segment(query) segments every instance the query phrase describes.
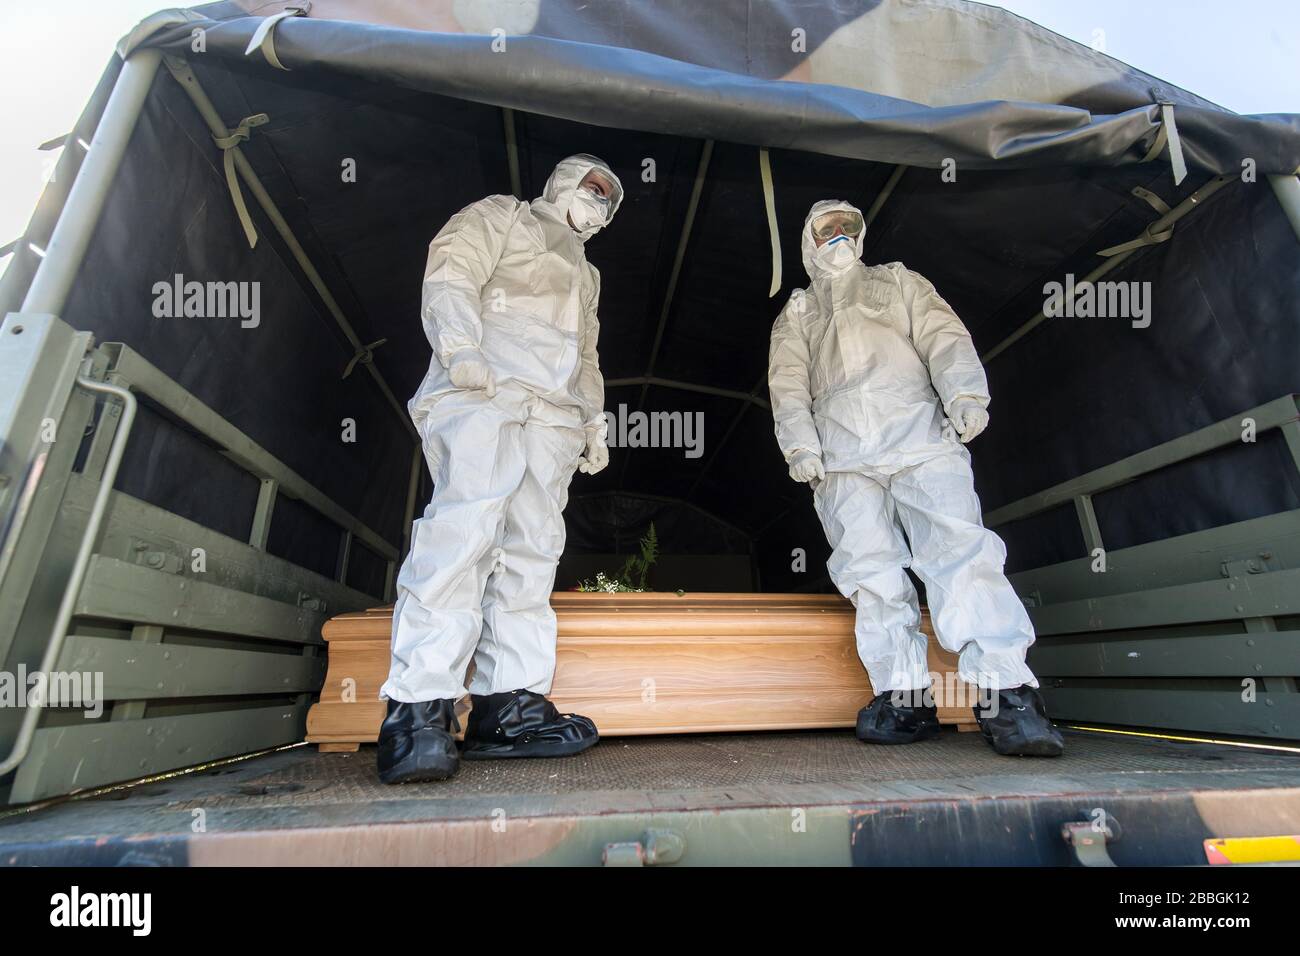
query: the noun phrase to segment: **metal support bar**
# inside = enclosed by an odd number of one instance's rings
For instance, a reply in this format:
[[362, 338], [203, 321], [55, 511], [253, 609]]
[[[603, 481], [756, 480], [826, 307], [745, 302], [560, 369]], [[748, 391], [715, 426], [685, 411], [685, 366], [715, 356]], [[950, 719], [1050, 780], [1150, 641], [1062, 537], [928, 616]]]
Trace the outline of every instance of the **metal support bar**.
[[[1199, 206], [1206, 202], [1228, 184], [1237, 180], [1235, 176], [1223, 175], [1212, 179], [1189, 196], [1167, 214], [1156, 220], [1148, 226], [1144, 233], [1153, 235], [1167, 230]], [[986, 365], [1048, 318], [1041, 309], [1036, 315], [1022, 325], [996, 345], [980, 356], [982, 362]], [[1106, 259], [1103, 263], [1080, 280], [1076, 285], [1094, 282], [1115, 269], [1145, 247], [1140, 247], [1120, 252]]]
[[270, 527], [279, 487], [278, 482], [271, 478], [262, 478], [248, 543], [259, 550], [265, 550], [269, 537]]
[[123, 66], [86, 155], [23, 303], [23, 312], [60, 314], [65, 306], [72, 284], [79, 272], [88, 245], [157, 71], [160, 54], [153, 50], [142, 50], [129, 58]]
[[889, 177], [879, 193], [873, 201], [864, 217], [863, 231], [866, 232], [877, 217], [892, 193], [908, 167], [902, 164], [895, 166]]
[[518, 199], [523, 200], [517, 139], [514, 115], [514, 111], [509, 108], [503, 108], [502, 113], [508, 168], [512, 193]]
[[101, 410], [81, 473], [97, 479], [102, 473], [112, 441], [118, 427], [121, 410], [117, 403], [105, 405]]
[[408, 485], [404, 515], [402, 549], [400, 557], [404, 559], [410, 548], [414, 517], [417, 507], [417, 496], [419, 488], [421, 471], [425, 466], [425, 461], [422, 446], [417, 445], [413, 451], [408, 481]]
[[[74, 559], [39, 670], [47, 676], [46, 686], [53, 686], [48, 676], [56, 664], [64, 642], [90, 561], [95, 542], [108, 504], [137, 410], [137, 400], [127, 388], [79, 376], [76, 383], [87, 391], [114, 397], [123, 403], [122, 417], [104, 468], [104, 473]], [[13, 749], [0, 767], [0, 778], [17, 767], [27, 755], [45, 702], [43, 695], [34, 695], [28, 702]]]
[[648, 386], [658, 386], [685, 391], [737, 399], [766, 409], [770, 409], [770, 404], [753, 392], [746, 393], [734, 390], [685, 382], [653, 376], [637, 376], [625, 378], [604, 380], [606, 389], [623, 386], [639, 385]]
[[1298, 238], [1300, 238], [1300, 179], [1296, 174], [1290, 175], [1269, 175], [1269, 182], [1286, 216]]
[[1300, 421], [1289, 421], [1279, 427], [1282, 432], [1294, 465], [1300, 472]]
[[345, 584], [350, 563], [353, 540], [352, 532], [344, 531], [340, 540], [336, 574], [336, 580]]
[[395, 598], [395, 581], [397, 570], [397, 562], [389, 560], [386, 565], [385, 576], [385, 581], [383, 591], [384, 600], [388, 602], [393, 602]]
[[[299, 242], [240, 148], [236, 146], [230, 148], [238, 172], [315, 291], [356, 353], [364, 353], [366, 348]], [[188, 63], [182, 59], [168, 56], [164, 62], [171, 74], [190, 97], [201, 116], [216, 137], [224, 139], [232, 135], [199, 83]], [[398, 417], [407, 433], [419, 440], [404, 404], [398, 400], [373, 362], [362, 363]]]
[[1074, 501], [1086, 549], [1090, 554], [1097, 549], [1104, 548], [1100, 531], [1092, 501], [1092, 495], [1084, 494], [1076, 497]]

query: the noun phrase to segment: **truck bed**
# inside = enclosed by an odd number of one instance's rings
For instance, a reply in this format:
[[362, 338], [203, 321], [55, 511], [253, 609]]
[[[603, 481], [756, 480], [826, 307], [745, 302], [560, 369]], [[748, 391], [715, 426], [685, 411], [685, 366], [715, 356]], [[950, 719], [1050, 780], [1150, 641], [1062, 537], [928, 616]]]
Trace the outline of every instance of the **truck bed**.
[[585, 754], [562, 760], [464, 762], [457, 777], [444, 783], [385, 787], [375, 780], [373, 746], [347, 755], [297, 746], [0, 815], [0, 860], [10, 864], [274, 865], [555, 863], [804, 864], [1072, 864], [1077, 856], [1060, 831], [1068, 821], [1102, 820], [1113, 832], [1105, 851], [1120, 865], [1206, 864], [1205, 839], [1300, 833], [1300, 754], [1289, 752], [1066, 729], [1067, 753], [1057, 761], [999, 757], [975, 734], [946, 729], [938, 739], [906, 747], [868, 747], [844, 730], [609, 739]]

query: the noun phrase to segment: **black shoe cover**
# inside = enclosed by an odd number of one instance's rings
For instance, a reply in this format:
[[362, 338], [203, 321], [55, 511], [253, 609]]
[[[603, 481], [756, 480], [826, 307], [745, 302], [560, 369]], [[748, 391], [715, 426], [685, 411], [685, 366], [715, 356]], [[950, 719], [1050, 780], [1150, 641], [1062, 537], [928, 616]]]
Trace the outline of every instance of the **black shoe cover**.
[[1013, 688], [998, 690], [998, 712], [990, 717], [978, 706], [974, 710], [982, 735], [997, 753], [1004, 755], [1055, 757], [1063, 754], [1064, 739], [1047, 717], [1044, 703], [1038, 690], [1025, 684]]
[[380, 729], [377, 763], [378, 774], [382, 783], [393, 784], [449, 779], [458, 769], [459, 757], [451, 729], [455, 724], [454, 700], [436, 700], [427, 702], [405, 703], [389, 699], [386, 717]]
[[588, 718], [572, 714], [560, 714], [552, 703], [542, 695], [524, 689], [481, 696], [474, 694], [464, 742], [464, 758], [481, 759], [565, 756], [578, 753], [596, 744], [599, 740], [596, 725]]
[[927, 706], [924, 702], [927, 691], [887, 691], [877, 696], [858, 713], [856, 735], [863, 742], [882, 744], [908, 744], [932, 738], [938, 735], [941, 729], [936, 710], [932, 703]]

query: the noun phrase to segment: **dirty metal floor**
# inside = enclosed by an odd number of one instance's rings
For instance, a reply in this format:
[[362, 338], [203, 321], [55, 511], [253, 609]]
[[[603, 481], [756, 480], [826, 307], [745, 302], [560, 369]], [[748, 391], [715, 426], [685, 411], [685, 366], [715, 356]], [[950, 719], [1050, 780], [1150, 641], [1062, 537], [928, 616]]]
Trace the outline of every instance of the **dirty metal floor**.
[[[947, 730], [936, 740], [906, 747], [868, 747], [844, 731], [607, 739], [588, 753], [561, 760], [463, 762], [459, 774], [448, 782], [387, 787], [376, 782], [372, 745], [352, 754], [328, 753], [302, 746], [35, 809], [0, 814], [0, 862], [322, 862], [289, 838], [294, 834], [351, 833], [351, 846], [333, 845], [330, 862], [378, 862], [370, 846], [354, 842], [360, 832], [410, 834], [467, 824], [490, 832], [503, 821], [578, 821], [591, 818], [668, 819], [672, 814], [801, 808], [856, 808], [961, 801], [1072, 799], [1086, 806], [1088, 800], [1272, 791], [1274, 819], [1252, 825], [1266, 830], [1295, 823], [1300, 807], [1300, 754], [1066, 730], [1067, 755], [1054, 761], [999, 757], [975, 734]], [[453, 862], [445, 839], [436, 847], [423, 846], [433, 861]], [[384, 857], [400, 856], [403, 837]], [[459, 851], [470, 854], [481, 832]]]

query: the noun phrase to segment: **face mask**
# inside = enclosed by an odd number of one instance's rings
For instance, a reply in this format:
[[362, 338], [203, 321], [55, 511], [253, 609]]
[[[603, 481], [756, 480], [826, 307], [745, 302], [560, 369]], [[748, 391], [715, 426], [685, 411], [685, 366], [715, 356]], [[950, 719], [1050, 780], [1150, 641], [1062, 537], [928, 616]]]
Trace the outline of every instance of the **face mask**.
[[579, 188], [575, 192], [570, 204], [569, 217], [578, 233], [601, 227], [606, 223], [609, 204], [608, 200], [595, 195], [587, 189]]
[[833, 269], [838, 269], [852, 262], [857, 256], [854, 242], [846, 236], [838, 236], [816, 249], [815, 258], [819, 265]]

